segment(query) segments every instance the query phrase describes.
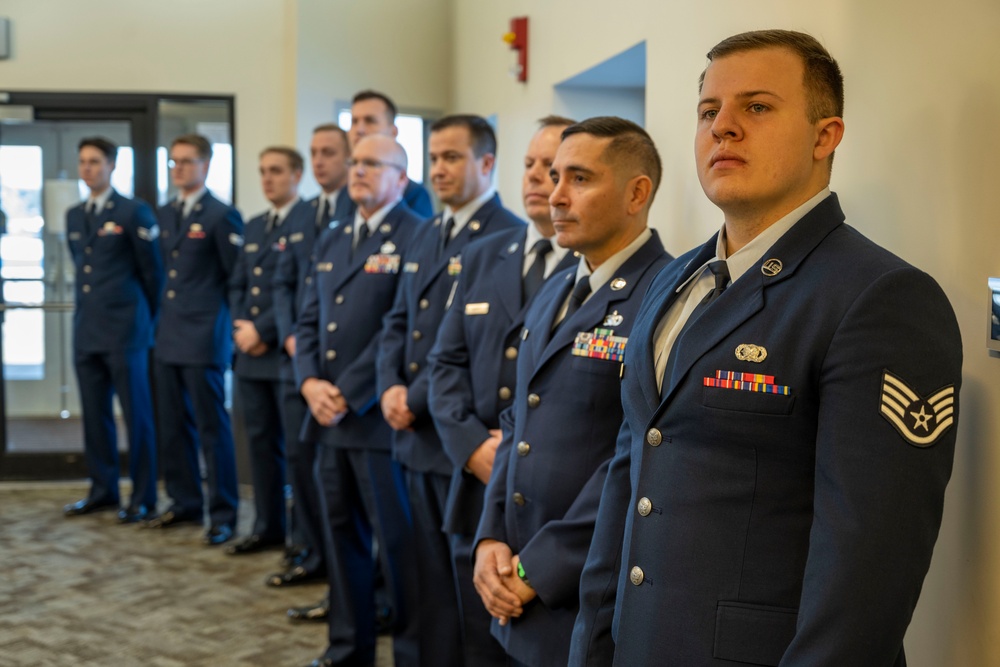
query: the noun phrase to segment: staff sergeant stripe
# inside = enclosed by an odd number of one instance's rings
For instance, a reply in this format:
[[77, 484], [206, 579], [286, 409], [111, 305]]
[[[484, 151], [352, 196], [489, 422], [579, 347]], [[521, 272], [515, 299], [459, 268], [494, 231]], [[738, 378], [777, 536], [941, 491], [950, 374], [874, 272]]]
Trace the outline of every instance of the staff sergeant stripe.
[[[933, 445], [941, 435], [954, 424], [954, 386], [950, 385], [937, 391], [929, 398], [923, 399], [902, 380], [884, 370], [880, 406], [880, 412], [910, 444], [920, 447], [927, 447]], [[932, 431], [927, 424], [932, 418], [935, 424]], [[928, 432], [921, 434], [916, 432], [916, 428], [921, 428]], [[933, 411], [929, 414], [925, 413], [925, 404]], [[913, 425], [907, 423], [907, 417], [912, 417]]]

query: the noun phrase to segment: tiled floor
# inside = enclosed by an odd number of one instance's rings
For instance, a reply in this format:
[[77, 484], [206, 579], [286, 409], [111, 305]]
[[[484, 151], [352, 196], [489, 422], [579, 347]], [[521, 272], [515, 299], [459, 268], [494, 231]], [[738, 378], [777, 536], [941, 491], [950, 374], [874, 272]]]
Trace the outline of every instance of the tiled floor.
[[[278, 570], [279, 551], [234, 558], [201, 543], [201, 527], [183, 526], [157, 531], [116, 524], [113, 511], [70, 519], [62, 517], [61, 505], [84, 496], [86, 488], [85, 484], [0, 484], [0, 665], [41, 667], [70, 664], [89, 667], [239, 665], [305, 665], [322, 653], [326, 643], [325, 624], [290, 624], [285, 617], [286, 608], [316, 602], [326, 593], [322, 583], [283, 590], [266, 587], [263, 582], [268, 573]], [[392, 665], [387, 650], [390, 640], [382, 638], [379, 665]]]

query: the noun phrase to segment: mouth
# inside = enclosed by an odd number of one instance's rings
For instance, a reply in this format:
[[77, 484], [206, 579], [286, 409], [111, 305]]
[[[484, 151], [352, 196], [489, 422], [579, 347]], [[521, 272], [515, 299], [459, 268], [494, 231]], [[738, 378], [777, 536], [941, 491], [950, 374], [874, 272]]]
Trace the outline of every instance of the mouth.
[[709, 167], [720, 169], [735, 168], [743, 165], [747, 163], [742, 157], [732, 152], [724, 150], [720, 150], [711, 157]]
[[524, 201], [534, 203], [548, 203], [548, 195], [537, 193], [530, 192], [524, 195]]

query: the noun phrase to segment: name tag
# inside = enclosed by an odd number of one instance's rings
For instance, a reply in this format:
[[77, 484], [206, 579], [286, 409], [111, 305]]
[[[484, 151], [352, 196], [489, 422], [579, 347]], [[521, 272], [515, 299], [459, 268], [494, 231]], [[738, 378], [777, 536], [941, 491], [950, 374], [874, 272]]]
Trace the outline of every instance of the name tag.
[[416, 273], [419, 268], [419, 263], [415, 262], [408, 262], [404, 264], [403, 271], [405, 273]]
[[371, 255], [367, 259], [364, 268], [365, 272], [371, 274], [398, 274], [401, 256], [397, 254], [388, 254], [380, 253]]
[[490, 304], [487, 302], [481, 302], [479, 303], [468, 303], [465, 307], [465, 315], [484, 315], [488, 314]]
[[304, 233], [300, 232], [297, 232], [290, 235], [288, 239], [290, 243], [296, 243], [302, 241], [304, 238]]
[[623, 336], [614, 336], [611, 329], [597, 328], [592, 332], [578, 332], [571, 353], [575, 356], [615, 361], [622, 361], [623, 359], [628, 338]]
[[79, 232], [70, 232], [68, 236], [69, 240], [80, 240], [81, 238], [81, 233]]
[[255, 253], [259, 251], [259, 244], [255, 243], [249, 243], [244, 246], [245, 252], [250, 253]]
[[316, 263], [316, 270], [322, 272], [328, 272], [332, 271], [333, 267], [333, 262], [327, 262], [323, 263]]

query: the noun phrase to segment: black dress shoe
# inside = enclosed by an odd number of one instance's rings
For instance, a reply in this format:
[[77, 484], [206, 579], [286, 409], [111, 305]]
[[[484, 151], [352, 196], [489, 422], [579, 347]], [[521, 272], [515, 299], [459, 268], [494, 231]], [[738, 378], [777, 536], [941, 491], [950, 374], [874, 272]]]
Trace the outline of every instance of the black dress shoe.
[[118, 506], [117, 501], [96, 501], [88, 498], [64, 506], [63, 511], [67, 517], [84, 515], [103, 510], [107, 510]]
[[171, 509], [158, 515], [150, 516], [143, 521], [142, 528], [166, 528], [185, 523], [201, 523], [201, 517], [195, 514]]
[[205, 534], [203, 539], [206, 545], [213, 546], [218, 546], [232, 539], [233, 535], [233, 528], [227, 524], [220, 524], [211, 527]]
[[265, 538], [261, 536], [251, 534], [238, 542], [227, 547], [226, 553], [230, 555], [243, 555], [255, 553], [281, 546], [284, 540], [280, 538]]
[[310, 606], [288, 608], [287, 615], [290, 621], [326, 621], [329, 615], [329, 598], [324, 598], [320, 603]]
[[310, 550], [306, 547], [294, 546], [292, 547], [287, 547], [284, 552], [280, 563], [280, 567], [286, 570], [302, 564], [305, 559], [310, 555]]
[[118, 511], [117, 519], [120, 524], [128, 524], [137, 523], [145, 520], [149, 517], [149, 512], [146, 506], [140, 505], [136, 507], [122, 508]]
[[266, 580], [266, 586], [279, 587], [290, 586], [317, 580], [324, 578], [325, 573], [318, 570], [310, 570], [302, 566], [295, 566], [281, 573], [275, 573], [270, 575]]

